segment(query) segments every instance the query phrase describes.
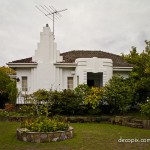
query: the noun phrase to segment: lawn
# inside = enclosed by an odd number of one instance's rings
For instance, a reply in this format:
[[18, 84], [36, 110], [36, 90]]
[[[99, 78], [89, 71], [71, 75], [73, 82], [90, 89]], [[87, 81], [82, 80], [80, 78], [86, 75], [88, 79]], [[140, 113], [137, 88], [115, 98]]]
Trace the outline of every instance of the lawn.
[[108, 124], [88, 123], [79, 123], [71, 124], [71, 126], [73, 126], [75, 130], [75, 135], [73, 139], [59, 142], [43, 143], [31, 143], [19, 141], [16, 138], [16, 128], [20, 125], [19, 123], [11, 122], [0, 122], [0, 150], [150, 150], [150, 141], [148, 142], [126, 143], [125, 142], [119, 143], [118, 140], [121, 137], [125, 139], [150, 139], [150, 130], [138, 129], [121, 126]]

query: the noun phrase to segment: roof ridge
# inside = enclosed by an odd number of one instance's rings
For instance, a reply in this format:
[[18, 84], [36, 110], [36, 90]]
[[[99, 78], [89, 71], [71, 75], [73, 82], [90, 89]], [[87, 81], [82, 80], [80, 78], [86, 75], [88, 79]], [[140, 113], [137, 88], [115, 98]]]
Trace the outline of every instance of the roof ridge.
[[120, 55], [108, 52], [107, 52], [100, 50], [71, 50], [66, 52], [60, 53], [61, 55], [73, 52], [99, 52], [106, 53], [110, 55], [114, 55], [120, 57], [122, 57]]

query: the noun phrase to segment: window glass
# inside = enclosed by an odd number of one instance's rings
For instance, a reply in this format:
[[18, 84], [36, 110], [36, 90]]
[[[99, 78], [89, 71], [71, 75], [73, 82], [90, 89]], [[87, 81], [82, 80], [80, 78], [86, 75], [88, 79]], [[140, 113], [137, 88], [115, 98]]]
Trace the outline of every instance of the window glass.
[[68, 77], [67, 79], [67, 83], [68, 89], [71, 89], [72, 91], [73, 87], [73, 77]]
[[24, 76], [22, 78], [22, 91], [27, 91], [28, 90], [27, 86], [28, 88], [27, 82], [27, 78], [28, 77]]

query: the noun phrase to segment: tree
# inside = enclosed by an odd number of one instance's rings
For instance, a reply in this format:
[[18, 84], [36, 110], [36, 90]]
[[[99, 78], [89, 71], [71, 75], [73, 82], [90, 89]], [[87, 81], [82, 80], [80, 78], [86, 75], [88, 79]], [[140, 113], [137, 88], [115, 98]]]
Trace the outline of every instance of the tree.
[[113, 76], [105, 86], [104, 89], [104, 94], [105, 100], [111, 107], [111, 113], [122, 113], [122, 114], [126, 112], [128, 111], [126, 110], [128, 110], [133, 98], [133, 92], [132, 88], [129, 84], [128, 79], [125, 79], [121, 76]]
[[2, 94], [3, 93], [7, 93], [7, 85], [11, 82], [10, 78], [5, 72], [0, 70], [0, 93]]
[[1, 106], [1, 108], [3, 104], [4, 106], [4, 103], [8, 102], [15, 103], [16, 101], [17, 93], [16, 82], [15, 80], [11, 80], [9, 76], [7, 75], [6, 71], [2, 69], [2, 71], [0, 68], [0, 97], [1, 101], [0, 99]]
[[6, 86], [7, 89], [9, 102], [13, 104], [17, 103], [16, 102], [18, 91], [18, 89], [16, 87], [16, 82], [17, 81], [13, 80]]
[[12, 69], [8, 67], [2, 66], [4, 67], [0, 67], [0, 71], [4, 72], [9, 75], [15, 75], [16, 74], [15, 70]]
[[0, 70], [0, 108], [4, 108], [4, 104], [8, 101], [8, 97], [7, 86], [11, 81], [9, 76], [6, 76], [8, 75], [4, 72]]
[[150, 96], [150, 41], [145, 41], [146, 45], [145, 49], [142, 53], [138, 53], [136, 49], [136, 47], [132, 47], [132, 49], [128, 55], [123, 55], [123, 58], [129, 63], [134, 65], [133, 68], [132, 72], [130, 74], [130, 79], [131, 81], [132, 79], [135, 84], [135, 91], [136, 95], [139, 95], [138, 101], [140, 102], [142, 101], [146, 101], [147, 97]]

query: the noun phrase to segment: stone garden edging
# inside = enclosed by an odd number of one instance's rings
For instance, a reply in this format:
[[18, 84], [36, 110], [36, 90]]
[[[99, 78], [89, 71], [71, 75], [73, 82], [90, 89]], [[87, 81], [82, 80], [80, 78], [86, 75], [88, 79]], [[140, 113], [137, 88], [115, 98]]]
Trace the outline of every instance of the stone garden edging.
[[130, 116], [116, 116], [111, 118], [111, 122], [112, 124], [116, 124], [126, 126], [135, 128], [139, 128], [150, 129], [150, 120], [143, 120], [135, 119], [134, 117]]
[[61, 141], [73, 138], [74, 130], [75, 129], [70, 126], [68, 130], [67, 131], [63, 131], [49, 132], [30, 132], [26, 130], [28, 129], [23, 128], [17, 129], [17, 139], [21, 141], [30, 142], [40, 143], [45, 142], [60, 141]]

